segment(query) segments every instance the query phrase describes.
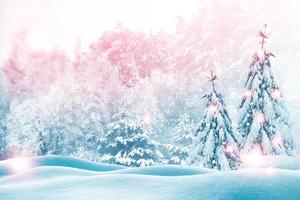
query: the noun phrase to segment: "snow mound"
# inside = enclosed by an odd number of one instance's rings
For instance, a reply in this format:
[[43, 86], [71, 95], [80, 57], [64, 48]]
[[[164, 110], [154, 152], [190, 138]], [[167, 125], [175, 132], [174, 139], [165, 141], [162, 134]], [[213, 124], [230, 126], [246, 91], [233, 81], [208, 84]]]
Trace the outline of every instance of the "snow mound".
[[203, 168], [195, 167], [188, 167], [172, 165], [166, 165], [164, 166], [147, 167], [141, 168], [130, 168], [118, 171], [115, 173], [124, 174], [137, 174], [144, 175], [163, 176], [181, 176], [196, 175], [209, 173], [216, 172], [215, 170]]
[[[274, 166], [270, 166], [244, 169], [232, 171], [218, 171], [194, 167], [164, 166], [137, 168], [125, 168], [112, 165], [97, 164], [71, 158], [48, 156], [46, 157], [31, 158], [40, 165], [31, 167], [16, 174], [9, 174], [3, 175], [0, 179], [0, 199], [11, 200], [47, 200], [53, 199], [76, 200], [92, 200], [103, 199], [107, 200], [124, 199], [132, 200], [139, 199], [148, 200], [152, 199], [159, 200], [229, 200], [293, 200], [300, 199], [300, 171], [297, 165], [299, 158], [273, 157], [265, 157], [265, 164], [270, 163], [276, 165], [280, 163], [280, 167], [285, 169], [279, 169]], [[0, 167], [8, 167], [8, 161], [1, 161]]]
[[[14, 174], [20, 171], [22, 171], [17, 168], [21, 168], [22, 165], [28, 165], [23, 167], [26, 168], [33, 168], [37, 167], [46, 166], [66, 167], [79, 169], [84, 170], [100, 172], [107, 171], [119, 170], [125, 168], [125, 167], [119, 165], [103, 164], [95, 163], [78, 159], [70, 157], [58, 156], [42, 156], [44, 157], [22, 158], [10, 159], [3, 161], [0, 162], [0, 177], [2, 176]], [[13, 166], [16, 165], [18, 166]]]
[[0, 185], [5, 183], [6, 185], [11, 184], [13, 184], [17, 182], [19, 184], [29, 182], [34, 182], [47, 180], [60, 178], [71, 177], [89, 176], [96, 175], [101, 172], [98, 172], [79, 169], [77, 168], [50, 166], [44, 166], [40, 167], [35, 167], [18, 173], [0, 177]]
[[37, 159], [39, 164], [39, 166], [59, 166], [76, 168], [85, 170], [96, 171], [109, 171], [123, 169], [127, 167], [125, 167], [120, 165], [106, 164], [102, 164], [86, 161], [81, 160], [76, 158], [67, 157], [59, 156], [43, 156], [45, 157], [40, 157]]

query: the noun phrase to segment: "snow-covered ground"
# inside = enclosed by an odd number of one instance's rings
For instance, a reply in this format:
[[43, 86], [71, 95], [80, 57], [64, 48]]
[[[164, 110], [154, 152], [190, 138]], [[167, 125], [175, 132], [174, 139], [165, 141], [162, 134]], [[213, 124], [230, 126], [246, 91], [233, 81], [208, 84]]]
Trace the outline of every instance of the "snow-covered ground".
[[166, 200], [171, 199], [186, 200], [190, 199], [197, 200], [265, 200], [295, 200], [300, 199], [300, 158], [272, 157], [264, 158], [261, 163], [263, 167], [259, 166], [255, 168], [247, 168], [235, 171], [220, 172], [213, 170], [194, 167], [169, 166], [163, 166], [139, 168], [125, 168], [120, 166], [104, 164], [96, 164], [76, 159], [57, 156], [46, 156], [48, 157], [30, 158], [25, 158], [14, 160], [8, 160], [0, 162], [0, 200], [46, 200], [50, 199], [77, 200], [93, 200], [128, 199], [132, 200], [136, 199], [147, 200], [145, 199]]

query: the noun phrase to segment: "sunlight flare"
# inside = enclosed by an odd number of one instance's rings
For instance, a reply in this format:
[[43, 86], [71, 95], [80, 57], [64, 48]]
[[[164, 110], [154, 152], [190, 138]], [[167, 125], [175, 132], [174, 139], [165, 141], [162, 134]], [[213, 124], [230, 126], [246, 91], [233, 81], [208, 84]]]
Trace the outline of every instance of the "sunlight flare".
[[21, 157], [16, 157], [12, 159], [9, 162], [10, 169], [15, 172], [18, 172], [23, 171], [32, 167], [33, 164], [32, 163], [29, 158]]

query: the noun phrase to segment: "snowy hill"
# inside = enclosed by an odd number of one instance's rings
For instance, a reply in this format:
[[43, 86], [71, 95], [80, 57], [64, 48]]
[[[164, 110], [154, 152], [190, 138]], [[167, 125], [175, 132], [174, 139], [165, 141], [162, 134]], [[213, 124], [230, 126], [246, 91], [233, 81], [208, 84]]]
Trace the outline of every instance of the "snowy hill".
[[[68, 200], [119, 199], [153, 199], [157, 200], [162, 199], [180, 200], [184, 199], [209, 200], [265, 200], [292, 200], [300, 199], [300, 163], [298, 158], [274, 157], [265, 158], [262, 164], [265, 167], [243, 169], [234, 171], [223, 172], [195, 167], [163, 166], [139, 168], [126, 168], [114, 165], [97, 164], [76, 159], [57, 156], [46, 156], [48, 157], [28, 158], [24, 158], [18, 161], [8, 160], [0, 162], [1, 175], [0, 182], [0, 199], [11, 200], [37, 200], [60, 199]], [[276, 166], [276, 169], [270, 166]], [[285, 163], [281, 165], [277, 163]], [[17, 163], [17, 167], [13, 165]]]
[[[60, 167], [60, 168], [67, 167], [75, 169], [86, 170], [93, 172], [94, 171], [109, 171], [121, 169], [125, 168], [119, 165], [105, 164], [98, 164], [91, 162], [80, 160], [75, 158], [59, 156], [45, 156], [43, 157], [28, 158], [10, 159], [0, 162], [0, 177], [3, 176], [15, 173], [16, 171], [20, 171], [23, 167], [26, 168], [46, 167], [50, 167], [52, 166], [53, 168]], [[13, 165], [17, 165], [16, 169], [13, 169], [16, 167], [10, 167]]]

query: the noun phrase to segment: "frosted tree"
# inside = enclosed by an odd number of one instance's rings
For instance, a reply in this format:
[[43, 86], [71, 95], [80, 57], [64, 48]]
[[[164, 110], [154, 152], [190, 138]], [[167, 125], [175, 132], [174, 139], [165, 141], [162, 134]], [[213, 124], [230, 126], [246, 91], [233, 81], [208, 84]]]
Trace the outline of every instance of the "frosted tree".
[[[9, 155], [8, 156], [7, 139], [7, 134], [6, 117], [9, 110], [7, 101], [5, 101], [3, 89], [4, 88], [2, 82], [0, 84], [0, 160], [7, 158]], [[0, 76], [0, 80], [2, 81], [2, 73]]]
[[[29, 98], [21, 103], [12, 103], [11, 108], [6, 121], [8, 132], [9, 147], [20, 154], [39, 155], [55, 154], [56, 155], [76, 155], [74, 156], [93, 154], [98, 155], [96, 150], [98, 143], [96, 138], [100, 138], [103, 132], [103, 124], [105, 121], [106, 112], [105, 101], [96, 94], [90, 91], [86, 91], [86, 88], [82, 88], [74, 83], [71, 87], [63, 87], [60, 82], [50, 87], [52, 88], [45, 93], [43, 92], [33, 98]], [[85, 159], [91, 159], [91, 156]]]
[[167, 146], [167, 147], [170, 152], [169, 163], [174, 164], [185, 164], [185, 161], [189, 154], [192, 143], [195, 133], [195, 126], [194, 122], [190, 119], [188, 114], [184, 113], [179, 117], [177, 125], [175, 127], [172, 132], [172, 144], [168, 145]]
[[6, 137], [6, 133], [3, 129], [2, 127], [0, 130], [0, 159], [1, 161], [4, 157], [5, 159], [6, 154], [5, 156], [7, 148]]
[[247, 78], [244, 87], [245, 92], [239, 107], [240, 113], [238, 125], [238, 129], [244, 138], [244, 141], [242, 151], [245, 153], [253, 151], [257, 151], [264, 155], [288, 155], [292, 153], [294, 148], [293, 141], [289, 127], [289, 117], [282, 98], [282, 94], [278, 85], [275, 80], [274, 76], [271, 69], [270, 57], [275, 55], [265, 49], [264, 45], [269, 34], [268, 35], [265, 30], [259, 32], [260, 42], [260, 48], [253, 56], [253, 60], [250, 66]]
[[158, 148], [158, 144], [154, 141], [150, 139], [148, 134], [147, 129], [143, 128], [142, 124], [136, 120], [132, 119], [125, 112], [121, 112], [113, 117], [112, 120], [108, 125], [107, 130], [104, 135], [104, 136], [100, 141], [98, 148], [102, 155], [102, 161], [119, 164], [123, 165], [136, 167], [153, 165], [159, 161], [160, 155]]
[[7, 132], [5, 122], [5, 118], [7, 111], [7, 110], [3, 104], [1, 102], [0, 107], [1, 105], [0, 110], [0, 160], [4, 159], [7, 155]]
[[33, 99], [29, 99], [20, 104], [11, 103], [11, 110], [7, 117], [7, 121], [9, 148], [15, 152], [18, 152], [19, 154], [32, 155], [60, 154], [64, 154], [64, 149], [69, 146], [64, 143], [65, 136], [65, 132], [63, 130], [64, 124], [59, 116], [63, 113], [58, 113], [59, 106], [53, 106], [53, 104], [46, 101], [47, 96], [40, 96], [40, 98]]
[[211, 72], [211, 76], [212, 90], [207, 94], [202, 97], [207, 100], [206, 106], [203, 117], [196, 132], [196, 136], [193, 143], [189, 157], [187, 158], [187, 162], [193, 165], [202, 165], [206, 167], [211, 168], [222, 170], [228, 170], [237, 168], [239, 164], [238, 147], [238, 142], [234, 134], [232, 129], [231, 120], [222, 96], [216, 89], [215, 85], [215, 81], [218, 77]]

